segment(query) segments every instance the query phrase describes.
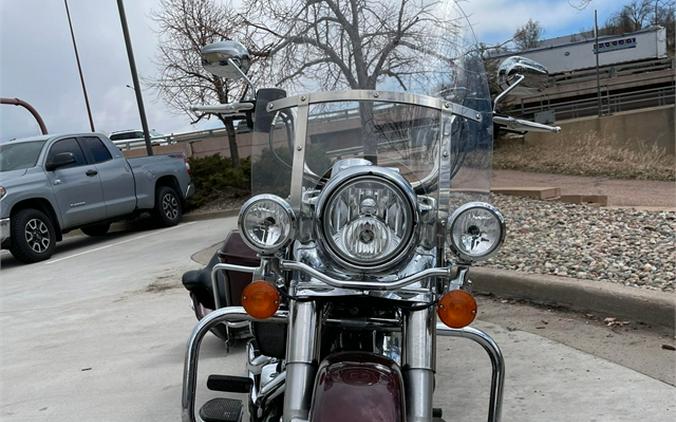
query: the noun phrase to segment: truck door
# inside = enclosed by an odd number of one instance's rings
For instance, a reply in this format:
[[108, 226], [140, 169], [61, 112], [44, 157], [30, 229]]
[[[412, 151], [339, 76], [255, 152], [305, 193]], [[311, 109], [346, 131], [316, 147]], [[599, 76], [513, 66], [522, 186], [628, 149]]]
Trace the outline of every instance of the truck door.
[[104, 201], [108, 218], [121, 216], [132, 213], [136, 207], [136, 199], [133, 174], [124, 157], [120, 154], [113, 155], [100, 138], [93, 136], [77, 138], [88, 159], [96, 168], [102, 184]]
[[46, 172], [48, 180], [52, 187], [63, 221], [63, 230], [79, 226], [106, 218], [105, 205], [100, 178], [94, 165], [89, 165], [80, 146], [75, 138], [65, 138], [57, 141], [51, 146], [47, 156], [47, 162], [56, 154], [64, 152], [71, 152], [75, 158], [75, 163]]

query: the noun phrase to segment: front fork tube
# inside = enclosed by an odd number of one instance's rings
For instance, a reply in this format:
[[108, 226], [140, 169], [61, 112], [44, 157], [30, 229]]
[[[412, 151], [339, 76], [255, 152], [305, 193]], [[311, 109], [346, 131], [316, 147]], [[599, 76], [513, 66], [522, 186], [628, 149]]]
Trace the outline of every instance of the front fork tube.
[[405, 314], [403, 330], [404, 344], [402, 362], [407, 408], [407, 422], [430, 422], [432, 418], [432, 404], [434, 389], [434, 379], [436, 356], [436, 314], [433, 308], [429, 307], [424, 309], [409, 312]]
[[290, 422], [296, 420], [307, 420], [309, 411], [314, 383], [319, 339], [317, 305], [315, 301], [300, 302], [291, 300], [290, 306], [287, 341], [286, 362], [286, 384], [284, 402], [283, 422]]

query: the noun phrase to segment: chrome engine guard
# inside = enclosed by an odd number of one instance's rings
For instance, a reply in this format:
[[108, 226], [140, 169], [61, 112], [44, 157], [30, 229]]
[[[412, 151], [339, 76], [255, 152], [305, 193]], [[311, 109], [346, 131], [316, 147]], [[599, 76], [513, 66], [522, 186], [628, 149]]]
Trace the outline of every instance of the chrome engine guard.
[[[195, 415], [195, 400], [197, 383], [198, 363], [199, 354], [203, 338], [213, 327], [224, 322], [247, 321], [253, 321], [252, 317], [248, 315], [242, 307], [224, 307], [210, 313], [196, 325], [191, 334], [187, 344], [184, 367], [182, 395], [182, 422], [197, 422]], [[487, 422], [499, 422], [503, 395], [504, 375], [505, 377], [504, 360], [500, 348], [488, 334], [475, 328], [467, 327], [460, 329], [452, 329], [438, 323], [436, 327], [436, 334], [441, 336], [460, 337], [467, 338], [481, 345], [488, 354], [491, 361], [492, 369], [490, 398]], [[288, 318], [288, 311], [278, 311], [274, 316], [261, 322], [285, 322]]]

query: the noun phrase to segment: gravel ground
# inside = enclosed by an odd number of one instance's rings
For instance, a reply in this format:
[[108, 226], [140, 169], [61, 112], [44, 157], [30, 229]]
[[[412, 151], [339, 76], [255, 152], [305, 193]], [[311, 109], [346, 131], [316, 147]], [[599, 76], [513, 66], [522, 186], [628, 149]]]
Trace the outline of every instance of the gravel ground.
[[507, 221], [508, 230], [505, 243], [499, 253], [483, 265], [502, 269], [564, 276], [595, 281], [602, 280], [631, 286], [664, 291], [673, 293], [676, 286], [676, 249], [675, 242], [676, 212], [670, 211], [655, 212], [630, 209], [612, 209], [545, 201], [540, 201], [494, 194], [493, 201], [503, 212]]

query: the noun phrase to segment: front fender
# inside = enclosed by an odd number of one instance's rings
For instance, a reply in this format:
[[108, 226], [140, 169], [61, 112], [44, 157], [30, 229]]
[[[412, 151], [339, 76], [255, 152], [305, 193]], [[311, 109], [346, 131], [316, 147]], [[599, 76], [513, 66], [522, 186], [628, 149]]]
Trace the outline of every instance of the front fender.
[[310, 414], [310, 421], [319, 422], [403, 422], [405, 417], [405, 399], [403, 379], [399, 367], [394, 361], [379, 355], [363, 352], [343, 352], [330, 355], [320, 365], [316, 380]]

